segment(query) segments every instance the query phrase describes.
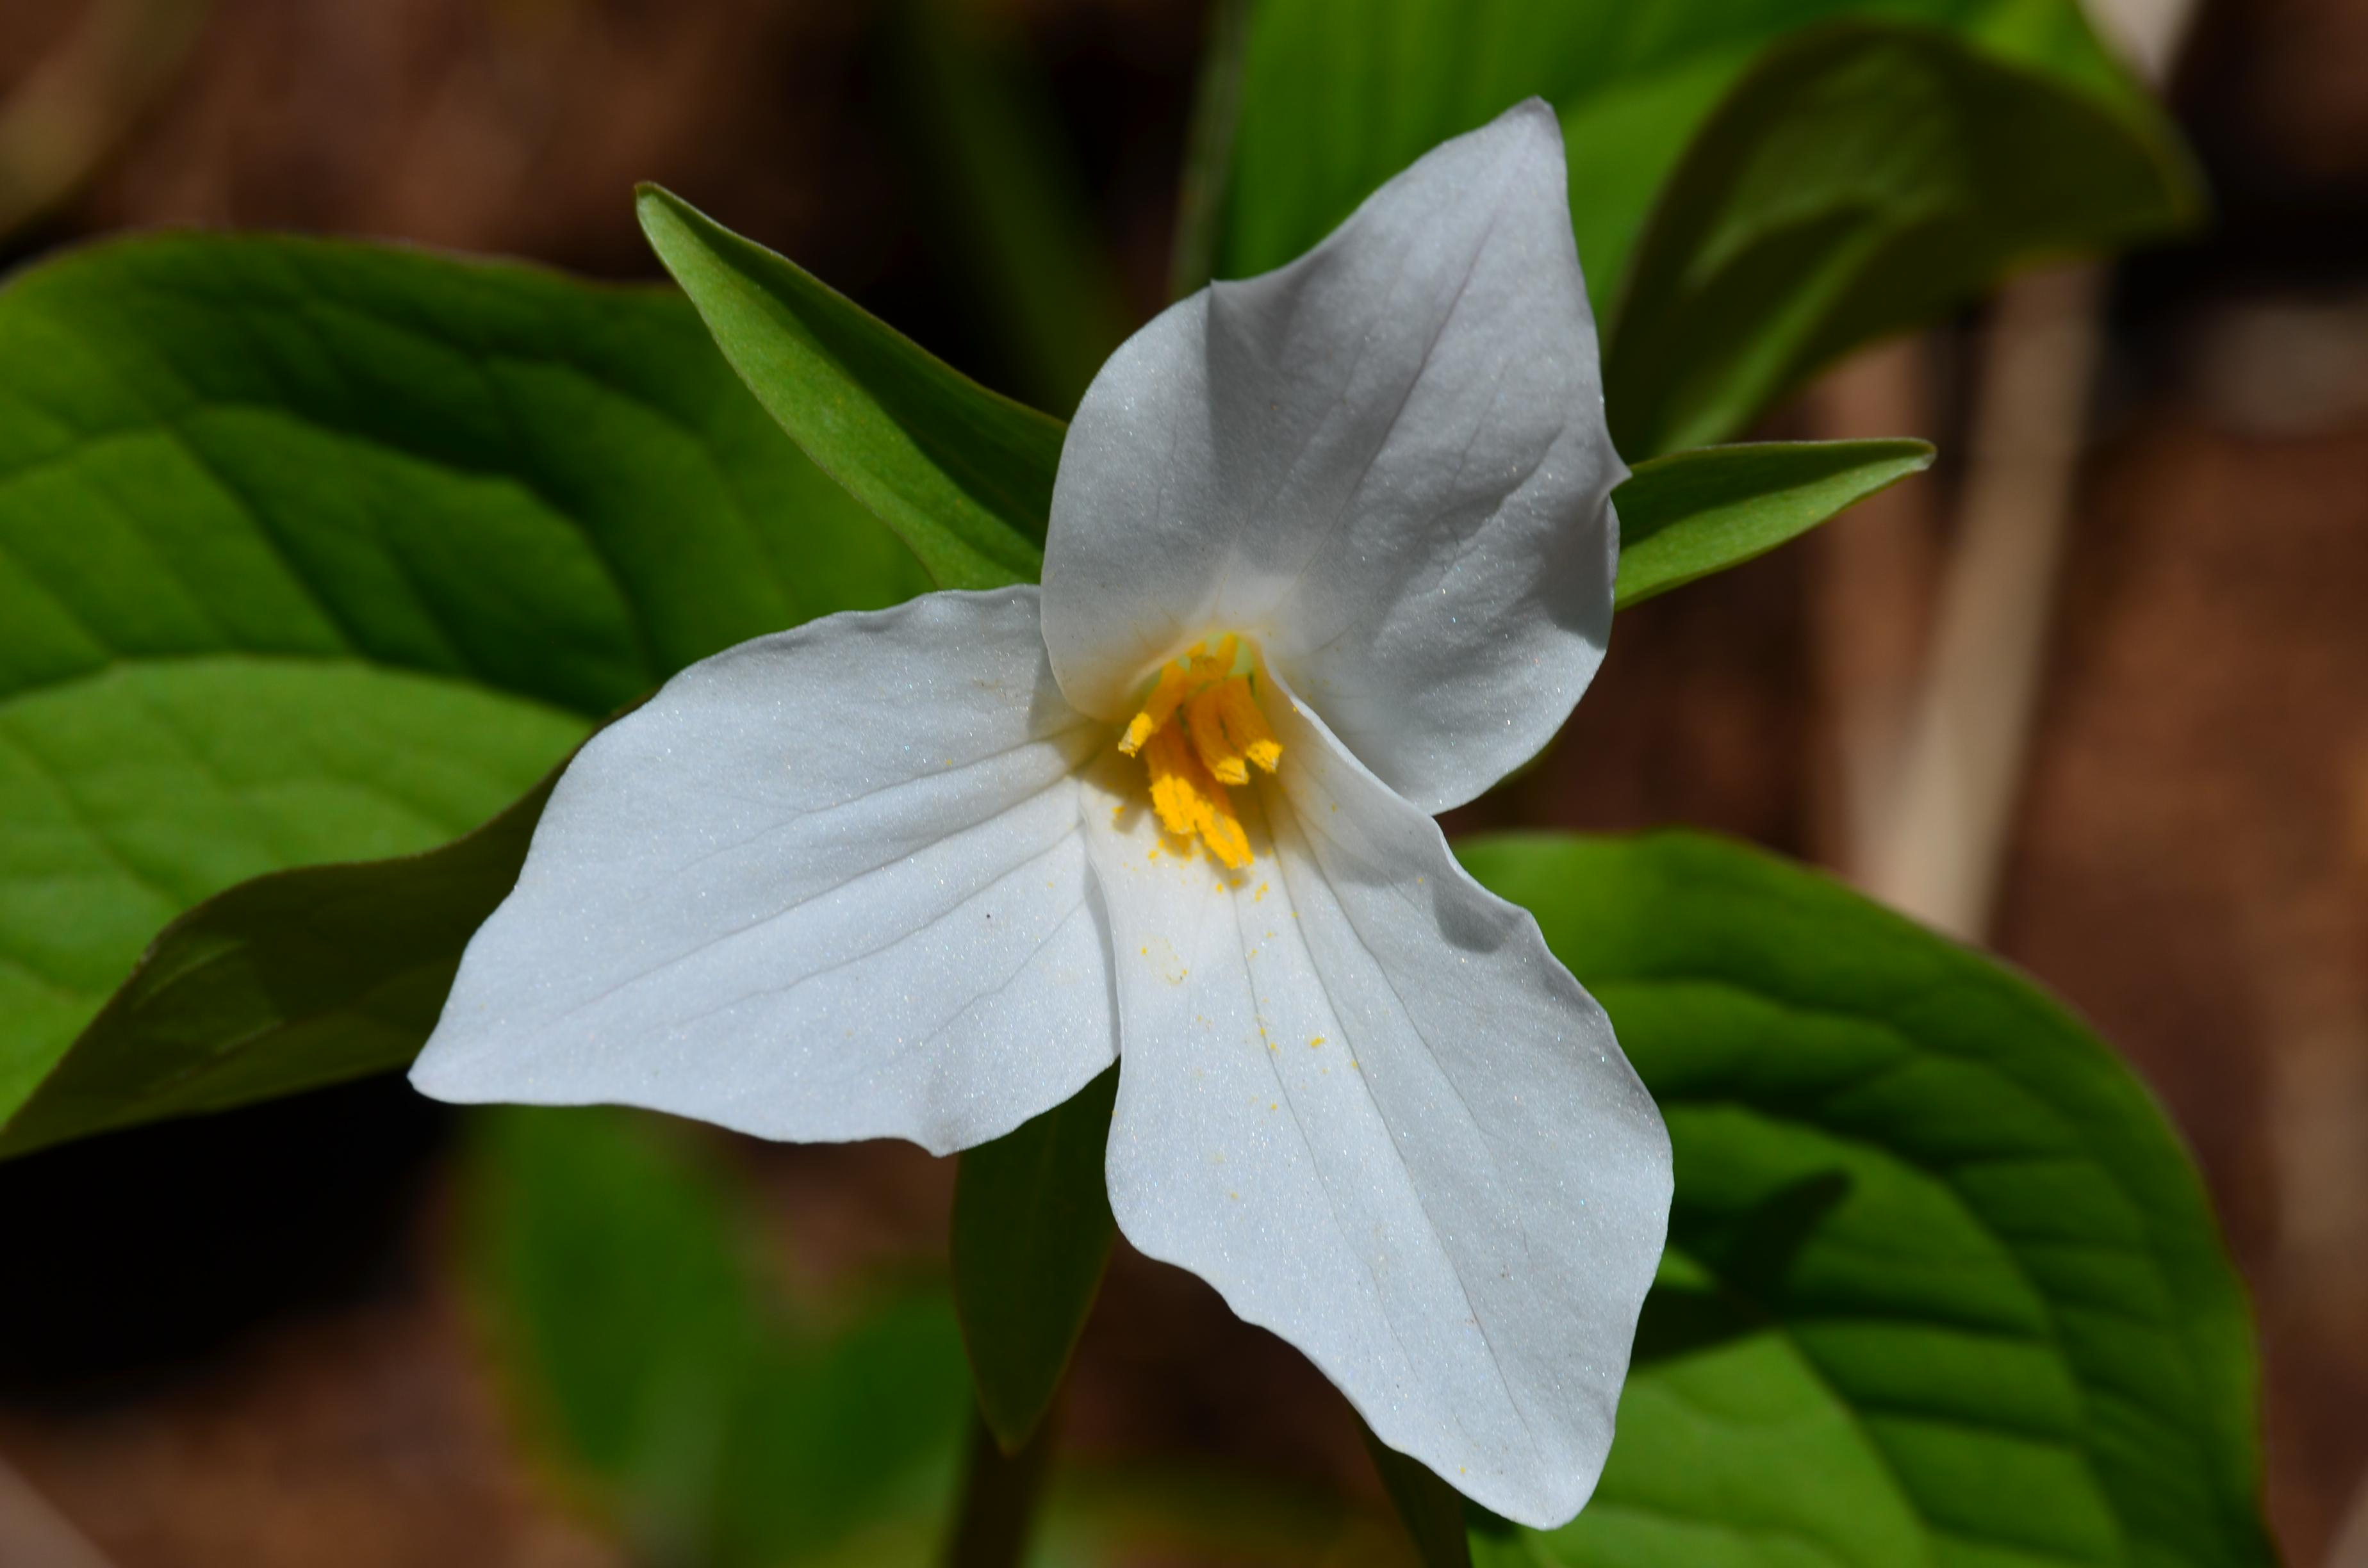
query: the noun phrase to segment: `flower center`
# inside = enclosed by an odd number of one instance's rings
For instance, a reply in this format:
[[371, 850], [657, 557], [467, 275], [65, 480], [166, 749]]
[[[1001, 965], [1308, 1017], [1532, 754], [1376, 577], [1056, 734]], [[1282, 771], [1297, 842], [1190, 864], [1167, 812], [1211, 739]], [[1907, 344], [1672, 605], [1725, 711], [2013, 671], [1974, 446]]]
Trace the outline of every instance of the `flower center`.
[[1148, 770], [1153, 808], [1167, 832], [1187, 838], [1196, 835], [1229, 870], [1245, 867], [1252, 858], [1247, 837], [1225, 788], [1247, 784], [1250, 766], [1273, 774], [1282, 753], [1253, 694], [1250, 673], [1235, 669], [1240, 653], [1239, 637], [1229, 634], [1211, 644], [1200, 642], [1163, 666], [1140, 711], [1132, 719], [1118, 744], [1122, 755], [1142, 756]]

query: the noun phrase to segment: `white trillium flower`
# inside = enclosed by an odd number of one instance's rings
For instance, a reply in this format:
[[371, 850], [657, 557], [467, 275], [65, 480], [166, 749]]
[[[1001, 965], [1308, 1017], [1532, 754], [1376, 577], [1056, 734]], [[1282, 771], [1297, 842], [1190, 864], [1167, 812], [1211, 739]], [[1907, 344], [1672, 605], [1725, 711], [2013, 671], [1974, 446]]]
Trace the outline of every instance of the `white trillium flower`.
[[1138, 1250], [1205, 1278], [1240, 1315], [1296, 1345], [1342, 1390], [1379, 1437], [1507, 1517], [1547, 1527], [1575, 1515], [1600, 1472], [1640, 1304], [1662, 1248], [1671, 1183], [1668, 1135], [1600, 1007], [1548, 951], [1531, 915], [1481, 889], [1453, 859], [1431, 814], [1469, 800], [1543, 747], [1600, 665], [1610, 624], [1618, 533], [1608, 494], [1624, 473], [1603, 423], [1597, 341], [1569, 223], [1562, 142], [1552, 111], [1535, 100], [1425, 155], [1300, 260], [1262, 277], [1214, 285], [1156, 318], [1102, 368], [1066, 434], [1039, 587], [932, 594], [882, 613], [841, 614], [743, 644], [690, 668], [585, 747], [552, 794], [515, 891], [475, 936], [413, 1082], [442, 1099], [642, 1105], [784, 1141], [905, 1138], [940, 1154], [996, 1139], [1121, 1063], [1106, 1174], [1118, 1226]]

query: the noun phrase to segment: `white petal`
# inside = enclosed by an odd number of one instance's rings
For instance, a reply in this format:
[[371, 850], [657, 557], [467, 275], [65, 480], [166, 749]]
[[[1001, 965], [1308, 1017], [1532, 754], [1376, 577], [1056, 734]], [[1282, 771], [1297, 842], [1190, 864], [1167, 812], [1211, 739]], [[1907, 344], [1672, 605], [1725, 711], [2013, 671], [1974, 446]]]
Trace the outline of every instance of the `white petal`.
[[1285, 748], [1281, 777], [1260, 786], [1249, 825], [1257, 858], [1238, 877], [1172, 853], [1115, 767], [1087, 772], [1088, 840], [1108, 907], [1121, 1015], [1121, 1078], [1107, 1165], [1119, 1226], [1137, 1248], [1208, 1278], [1239, 1314], [1288, 1338], [1339, 1386], [1383, 1441], [1420, 1459], [1473, 1498], [1520, 1522], [1551, 1527], [1577, 1512], [1600, 1472], [1640, 1306], [1663, 1244], [1671, 1182], [1668, 1142], [1656, 1108], [1620, 1051], [1604, 1014], [1545, 949], [1532, 918], [1474, 884], [1451, 858], [1435, 824], [1366, 772], [1310, 716], [1269, 708]]
[[424, 1092], [451, 1100], [630, 1104], [692, 1116], [769, 1138], [807, 1142], [899, 1136], [942, 1153], [995, 1137], [1067, 1096], [1113, 1059], [1114, 1037], [1107, 948], [1080, 838], [1077, 764], [1110, 737], [1062, 700], [1044, 659], [1033, 587], [984, 594], [934, 594], [882, 613], [839, 615], [740, 645], [681, 673], [643, 707], [590, 741], [557, 785], [516, 889], [471, 942], [439, 1024], [412, 1074]]
[[1211, 631], [1248, 631], [1349, 746], [1391, 787], [1430, 812], [1463, 801], [1533, 755], [1556, 731], [1600, 665], [1611, 620], [1618, 529], [1607, 496], [1624, 473], [1604, 425], [1597, 339], [1570, 229], [1562, 140], [1550, 108], [1533, 99], [1477, 131], [1441, 145], [1381, 189], [1316, 249], [1277, 272], [1211, 289], [1170, 309], [1124, 345], [1098, 375], [1069, 429], [1054, 492], [1043, 579], [1046, 636], [1063, 691], [1085, 711], [1121, 720], [1136, 682], [1163, 658]]

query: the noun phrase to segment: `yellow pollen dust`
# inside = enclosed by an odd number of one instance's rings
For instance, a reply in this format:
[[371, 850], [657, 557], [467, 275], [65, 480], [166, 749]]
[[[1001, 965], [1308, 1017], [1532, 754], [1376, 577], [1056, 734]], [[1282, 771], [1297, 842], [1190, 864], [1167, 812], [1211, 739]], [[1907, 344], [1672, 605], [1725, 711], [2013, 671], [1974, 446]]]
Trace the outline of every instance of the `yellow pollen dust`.
[[1227, 634], [1213, 644], [1200, 642], [1163, 667], [1141, 710], [1132, 719], [1118, 744], [1122, 755], [1142, 756], [1149, 773], [1152, 806], [1166, 831], [1182, 837], [1198, 836], [1216, 859], [1232, 870], [1245, 867], [1252, 858], [1248, 840], [1226, 788], [1248, 783], [1252, 766], [1269, 774], [1277, 769], [1282, 752], [1252, 693], [1249, 676], [1234, 669], [1240, 653], [1238, 637]]

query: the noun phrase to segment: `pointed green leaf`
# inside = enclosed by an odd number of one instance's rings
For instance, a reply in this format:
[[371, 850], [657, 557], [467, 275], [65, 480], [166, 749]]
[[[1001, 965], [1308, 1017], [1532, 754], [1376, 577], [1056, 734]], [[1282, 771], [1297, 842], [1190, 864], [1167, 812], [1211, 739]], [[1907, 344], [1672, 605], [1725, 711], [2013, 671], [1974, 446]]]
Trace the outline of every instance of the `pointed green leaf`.
[[762, 403], [813, 460], [904, 538], [943, 588], [982, 588], [1035, 580], [1064, 430], [1058, 422], [975, 384], [784, 258], [730, 232], [666, 191], [649, 186], [638, 198], [642, 223], [652, 245], [701, 312], [725, 356]]
[[1602, 1002], [1669, 1124], [1677, 1163], [1669, 1253], [1646, 1310], [1609, 1462], [1591, 1505], [1562, 1530], [1473, 1534], [1481, 1568], [1806, 1562], [1890, 1568], [2080, 1564], [2156, 1568], [2266, 1568], [2255, 1364], [2245, 1302], [2193, 1166], [2138, 1081], [2077, 1019], [2020, 976], [1818, 876], [1734, 845], [1673, 833], [1624, 841], [1530, 835], [1466, 842], [1458, 850], [1476, 877], [1535, 914], [1550, 947]]
[[2049, 256], [2112, 249], [2174, 233], [2198, 217], [2201, 199], [2176, 138], [2157, 113], [2102, 101], [2045, 72], [1998, 62], [1939, 30], [1857, 21], [1830, 23], [1777, 44], [1727, 94], [1666, 183], [1640, 245], [1605, 361], [1607, 407], [1620, 449], [1634, 459], [1726, 439], [1849, 349], [1962, 307], [2016, 267]]
[[1851, 441], [1748, 444], [1683, 450], [1641, 463], [1613, 494], [1622, 535], [1615, 603], [1626, 608], [1700, 577], [1740, 564], [1823, 523], [1869, 495], [1930, 466], [1935, 454], [1930, 444], [1910, 438]]
[[1068, 1101], [961, 1157], [952, 1219], [951, 1254], [956, 1298], [982, 1415], [1005, 1452], [1018, 1453], [1049, 1412], [1096, 1296], [1115, 1233], [1102, 1171], [1119, 1073], [1114, 1065]]
[[[439, 946], [500, 896], [487, 862], [464, 875], [444, 859], [269, 885], [174, 930], [103, 1027], [92, 1022], [161, 926], [248, 879], [310, 865], [422, 854], [484, 823], [525, 792], [600, 718], [698, 657], [822, 612], [891, 604], [927, 585], [910, 554], [791, 446], [730, 373], [689, 303], [670, 293], [590, 287], [524, 267], [463, 263], [405, 250], [264, 238], [174, 237], [104, 245], [28, 270], [0, 288], [0, 1128], [1, 1148], [291, 1090], [401, 1061], [435, 1013]], [[352, 937], [343, 963], [313, 969], [302, 926], [317, 916]]]

